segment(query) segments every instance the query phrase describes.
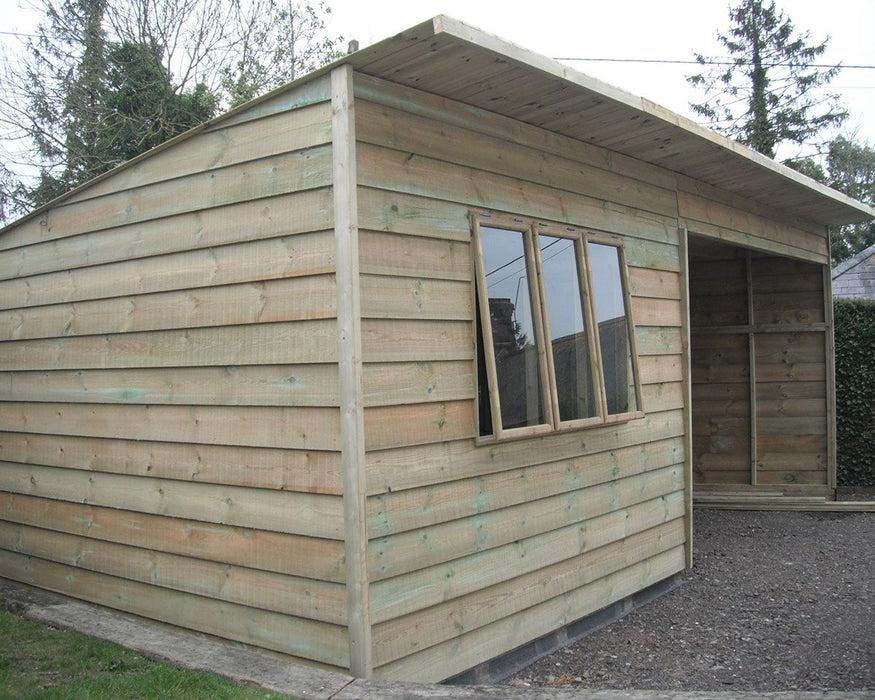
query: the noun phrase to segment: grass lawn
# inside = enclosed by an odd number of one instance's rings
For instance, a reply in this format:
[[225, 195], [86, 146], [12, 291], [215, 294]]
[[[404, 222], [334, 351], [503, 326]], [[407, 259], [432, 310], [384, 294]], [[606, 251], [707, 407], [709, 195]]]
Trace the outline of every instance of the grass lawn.
[[107, 700], [151, 698], [214, 699], [277, 700], [288, 697], [256, 688], [238, 686], [209, 673], [186, 671], [169, 664], [152, 661], [140, 654], [115, 645], [25, 619], [5, 611], [0, 611], [0, 699], [22, 700], [26, 698]]

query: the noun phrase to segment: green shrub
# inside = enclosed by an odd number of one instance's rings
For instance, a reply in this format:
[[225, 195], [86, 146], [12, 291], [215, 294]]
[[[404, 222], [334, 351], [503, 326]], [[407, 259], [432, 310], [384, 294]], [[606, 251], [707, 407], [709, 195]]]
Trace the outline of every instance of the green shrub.
[[836, 299], [834, 304], [837, 424], [837, 483], [843, 486], [875, 486], [875, 302], [855, 299]]

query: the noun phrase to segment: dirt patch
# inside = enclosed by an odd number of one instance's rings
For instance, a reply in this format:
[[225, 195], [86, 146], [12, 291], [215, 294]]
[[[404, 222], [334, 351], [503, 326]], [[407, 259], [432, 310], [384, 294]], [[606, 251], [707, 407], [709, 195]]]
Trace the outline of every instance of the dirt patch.
[[856, 513], [695, 510], [694, 517], [694, 568], [684, 575], [684, 585], [621, 620], [537, 662], [505, 681], [512, 686], [560, 686], [615, 689], [699, 690], [875, 690], [875, 513]]

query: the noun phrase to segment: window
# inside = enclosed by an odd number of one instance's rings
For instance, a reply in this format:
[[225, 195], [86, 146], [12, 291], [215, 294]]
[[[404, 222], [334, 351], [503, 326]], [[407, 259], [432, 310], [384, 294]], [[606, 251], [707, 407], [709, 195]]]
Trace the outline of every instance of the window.
[[478, 294], [478, 382], [480, 435], [497, 438], [534, 434], [637, 417], [640, 405], [633, 337], [629, 315], [623, 250], [617, 237], [586, 231], [577, 228], [490, 214], [473, 216]]

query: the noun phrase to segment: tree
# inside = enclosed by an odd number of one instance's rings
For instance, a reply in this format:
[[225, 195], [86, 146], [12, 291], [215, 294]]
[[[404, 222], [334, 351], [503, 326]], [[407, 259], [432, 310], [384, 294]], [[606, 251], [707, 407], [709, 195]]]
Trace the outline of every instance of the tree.
[[826, 51], [827, 41], [812, 45], [810, 33], [797, 34], [790, 19], [777, 9], [773, 0], [743, 0], [729, 10], [731, 26], [728, 34], [717, 33], [718, 41], [729, 54], [728, 58], [714, 59], [695, 53], [698, 64], [710, 70], [687, 77], [688, 83], [705, 90], [706, 101], [689, 105], [695, 112], [709, 121], [712, 127], [773, 159], [781, 143], [807, 144], [825, 129], [841, 125], [848, 113], [840, 107], [837, 96], [831, 93], [818, 96], [818, 92], [832, 80], [839, 70], [839, 66], [823, 70], [810, 65]]
[[[862, 202], [875, 206], [875, 150], [866, 143], [858, 143], [844, 136], [839, 136], [829, 143], [825, 163], [826, 167], [811, 157], [787, 161], [787, 165], [819, 182]], [[830, 248], [833, 267], [875, 243], [875, 222], [868, 222], [838, 226], [830, 229]]]
[[[861, 144], [840, 136], [830, 143], [827, 159], [827, 185], [859, 201], [875, 206], [875, 150], [866, 143]], [[869, 222], [838, 227], [830, 231], [832, 260], [834, 265], [875, 244], [875, 223]]]
[[256, 0], [251, 6], [238, 8], [238, 24], [242, 29], [237, 60], [221, 69], [222, 89], [231, 106], [235, 106], [318, 68], [341, 55], [340, 46], [343, 37], [329, 37], [325, 31], [325, 21], [331, 11], [322, 2], [301, 4], [285, 0]]
[[90, 0], [39, 0], [45, 15], [36, 40], [31, 40], [18, 56], [4, 56], [0, 78], [0, 214], [4, 220], [45, 203], [76, 186], [212, 117], [219, 108], [240, 103], [335, 58], [340, 38], [327, 38], [324, 19], [329, 11], [324, 5], [300, 5], [289, 0]]

